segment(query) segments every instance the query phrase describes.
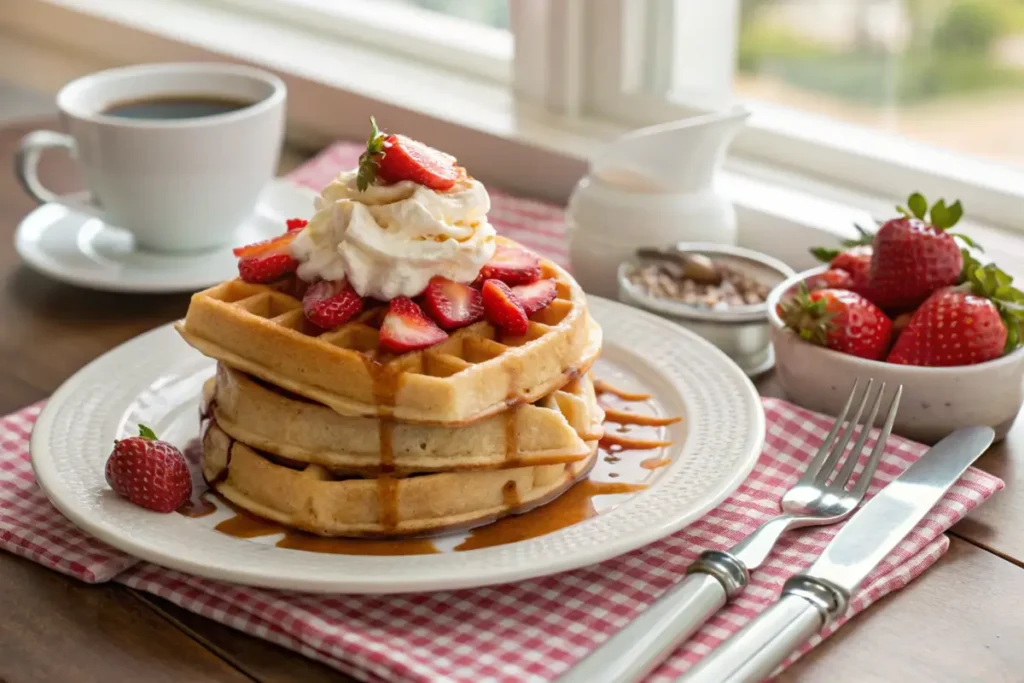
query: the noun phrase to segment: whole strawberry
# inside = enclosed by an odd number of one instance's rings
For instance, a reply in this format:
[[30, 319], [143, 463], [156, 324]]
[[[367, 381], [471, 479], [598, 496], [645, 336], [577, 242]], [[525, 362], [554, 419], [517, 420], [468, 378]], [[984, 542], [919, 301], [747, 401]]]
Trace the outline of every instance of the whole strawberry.
[[846, 249], [842, 250], [817, 247], [810, 250], [813, 255], [822, 262], [828, 263], [832, 270], [844, 271], [850, 275], [850, 284], [838, 288], [850, 289], [866, 296], [870, 279], [873, 250], [871, 244], [875, 235], [858, 225], [854, 225], [859, 233], [858, 238], [841, 240], [840, 244]]
[[874, 237], [871, 276], [868, 284], [873, 302], [884, 309], [892, 311], [914, 308], [938, 289], [957, 283], [963, 264], [960, 248], [952, 235], [945, 231], [958, 222], [963, 212], [959, 201], [947, 207], [944, 201], [940, 200], [930, 208], [922, 195], [915, 193], [908, 200], [909, 209], [899, 208], [903, 216], [888, 221], [882, 225]]
[[875, 304], [851, 290], [827, 289], [808, 292], [804, 287], [796, 296], [781, 306], [780, 314], [787, 326], [807, 341], [844, 353], [874, 360], [883, 359], [890, 343], [892, 322]]
[[158, 440], [155, 433], [147, 427], [139, 425], [140, 435], [116, 441], [113, 451], [107, 461], [105, 471], [106, 481], [117, 494], [146, 509], [164, 513], [172, 512], [190, 499], [192, 488], [191, 476], [184, 456], [177, 448], [166, 442]]
[[1020, 342], [1020, 325], [1024, 315], [1024, 294], [1011, 286], [1012, 279], [992, 264], [983, 267], [966, 254], [965, 282], [958, 286], [943, 288], [933, 294], [915, 311], [894, 345], [887, 359], [891, 363], [936, 367], [972, 365], [995, 359], [1017, 347]]

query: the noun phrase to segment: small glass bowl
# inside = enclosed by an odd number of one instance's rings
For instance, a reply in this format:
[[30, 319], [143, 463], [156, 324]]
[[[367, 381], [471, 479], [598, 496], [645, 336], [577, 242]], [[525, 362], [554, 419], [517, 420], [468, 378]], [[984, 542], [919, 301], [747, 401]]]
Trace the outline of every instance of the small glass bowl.
[[[708, 340], [728, 355], [749, 375], [757, 375], [771, 368], [774, 360], [770, 344], [768, 302], [747, 305], [737, 305], [722, 309], [686, 304], [682, 302], [650, 294], [629, 280], [629, 274], [652, 259], [635, 257], [620, 264], [618, 270], [619, 297], [622, 302], [648, 311], [673, 321], [691, 330]], [[680, 243], [672, 246], [678, 251], [705, 255], [717, 263], [727, 264], [750, 275], [770, 290], [794, 274], [793, 270], [778, 260], [759, 252], [739, 247], [708, 243]]]

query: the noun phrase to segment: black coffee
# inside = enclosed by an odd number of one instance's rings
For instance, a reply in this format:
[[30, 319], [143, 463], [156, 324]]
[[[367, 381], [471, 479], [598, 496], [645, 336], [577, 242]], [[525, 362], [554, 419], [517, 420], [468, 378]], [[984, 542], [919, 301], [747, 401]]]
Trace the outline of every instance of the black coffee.
[[228, 113], [245, 108], [254, 102], [225, 98], [181, 95], [125, 101], [113, 104], [102, 111], [105, 115], [134, 119], [161, 120], [191, 119]]

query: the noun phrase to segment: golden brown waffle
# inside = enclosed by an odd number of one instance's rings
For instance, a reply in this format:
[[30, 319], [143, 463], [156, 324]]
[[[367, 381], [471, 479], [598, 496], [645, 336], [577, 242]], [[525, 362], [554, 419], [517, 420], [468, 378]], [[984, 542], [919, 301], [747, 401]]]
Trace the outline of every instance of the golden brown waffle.
[[295, 284], [253, 285], [234, 279], [193, 295], [185, 320], [176, 326], [186, 341], [204, 354], [276, 385], [321, 403], [346, 416], [387, 416], [400, 421], [454, 426], [468, 423], [506, 410], [509, 406], [535, 401], [586, 372], [601, 348], [601, 331], [587, 313], [585, 295], [570, 275], [550, 261], [542, 261], [543, 276], [557, 279], [557, 299], [531, 317], [527, 335], [507, 338], [485, 321], [454, 331], [446, 341], [421, 351], [392, 356], [378, 348], [379, 326], [386, 308], [381, 305], [365, 311], [352, 321], [328, 332], [317, 331], [303, 316], [301, 300], [286, 292]]
[[204, 387], [205, 410], [229, 436], [251, 446], [295, 462], [317, 464], [334, 473], [429, 472], [512, 468], [579, 461], [592, 452], [587, 442], [601, 438], [603, 411], [599, 406], [588, 374], [532, 404], [521, 404], [500, 414], [457, 428], [396, 423], [378, 418], [341, 416], [329, 408], [261, 382], [220, 363], [216, 375]]
[[210, 485], [234, 504], [258, 516], [289, 526], [324, 536], [391, 537], [429, 534], [487, 523], [505, 515], [523, 511], [553, 499], [589, 472], [596, 458], [596, 442], [589, 443], [592, 451], [586, 459], [571, 463], [500, 470], [488, 470], [418, 475], [405, 478], [337, 478], [319, 465], [297, 466], [293, 463], [284, 463], [231, 438], [212, 421], [203, 437], [203, 473]]

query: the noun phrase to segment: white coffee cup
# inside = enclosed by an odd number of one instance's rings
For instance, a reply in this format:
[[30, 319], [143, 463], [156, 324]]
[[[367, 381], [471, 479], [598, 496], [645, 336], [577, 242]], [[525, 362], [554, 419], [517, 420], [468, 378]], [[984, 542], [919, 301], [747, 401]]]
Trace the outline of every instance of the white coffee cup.
[[[27, 192], [42, 203], [56, 202], [92, 215], [132, 233], [140, 249], [169, 252], [206, 250], [231, 243], [233, 234], [255, 208], [261, 190], [275, 175], [283, 136], [286, 87], [277, 76], [251, 67], [214, 63], [162, 63], [119, 68], [88, 75], [66, 85], [57, 95], [57, 105], [67, 134], [39, 130], [24, 136], [16, 160], [16, 171]], [[113, 106], [127, 102], [192, 97], [226, 99], [249, 104], [228, 112], [190, 118], [128, 118], [105, 113]], [[37, 165], [42, 151], [56, 147], [69, 151], [81, 167], [90, 196], [60, 196], [46, 189], [37, 176]]]

